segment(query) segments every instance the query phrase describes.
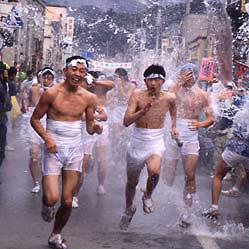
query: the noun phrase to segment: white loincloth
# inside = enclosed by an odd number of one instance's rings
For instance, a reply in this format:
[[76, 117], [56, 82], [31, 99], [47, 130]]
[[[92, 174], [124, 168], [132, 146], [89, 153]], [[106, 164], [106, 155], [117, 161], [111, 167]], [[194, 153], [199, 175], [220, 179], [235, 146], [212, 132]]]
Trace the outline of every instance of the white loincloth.
[[42, 171], [44, 175], [60, 175], [61, 169], [82, 172], [83, 147], [82, 138], [82, 121], [58, 121], [47, 119], [47, 132], [53, 139], [56, 144], [57, 148], [57, 153], [49, 153], [45, 147], [44, 152], [44, 162]]
[[176, 160], [180, 158], [182, 154], [183, 156], [188, 155], [199, 155], [199, 149], [200, 149], [198, 137], [198, 130], [190, 130], [189, 126], [190, 126], [192, 121], [193, 122], [197, 120], [185, 119], [177, 118], [176, 122], [176, 126], [178, 130], [179, 134], [179, 141], [183, 143], [182, 147], [179, 147], [174, 139], [173, 140], [169, 131], [168, 130], [165, 137], [166, 153], [166, 158], [168, 159], [172, 159]]
[[131, 137], [130, 142], [128, 145], [127, 156], [127, 165], [130, 167], [136, 167], [140, 165], [142, 167], [148, 158], [153, 155], [157, 155], [162, 156], [165, 149], [164, 140], [164, 128], [162, 129], [150, 129], [138, 128], [134, 127]]

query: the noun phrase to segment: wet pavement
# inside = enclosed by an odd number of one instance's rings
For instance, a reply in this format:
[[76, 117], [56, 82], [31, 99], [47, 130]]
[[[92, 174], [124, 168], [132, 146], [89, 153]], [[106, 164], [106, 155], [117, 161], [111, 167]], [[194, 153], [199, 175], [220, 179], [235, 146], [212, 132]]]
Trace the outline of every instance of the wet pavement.
[[[177, 177], [176, 182], [173, 188], [166, 187], [162, 179], [154, 193], [154, 201], [156, 205], [155, 213], [148, 215], [143, 215], [140, 188], [145, 186], [145, 170], [142, 174], [136, 197], [137, 212], [129, 228], [125, 233], [119, 230], [119, 221], [124, 205], [125, 166], [121, 163], [110, 163], [106, 189], [108, 194], [101, 196], [95, 195], [96, 185], [96, 169], [87, 176], [79, 197], [80, 208], [73, 210], [71, 218], [62, 233], [67, 241], [70, 249], [99, 249], [103, 248], [124, 249], [143, 249], [147, 248], [170, 249], [220, 249], [249, 249], [249, 239], [249, 199], [247, 193], [243, 194], [241, 198], [237, 199], [222, 197], [220, 205], [223, 212], [222, 217], [216, 224], [207, 220], [200, 215], [202, 209], [208, 206], [210, 199], [210, 188], [211, 178], [202, 172], [198, 171], [197, 183], [199, 200], [195, 204], [196, 215], [193, 219], [193, 225], [188, 229], [183, 229], [178, 226], [177, 222], [183, 206], [182, 199], [183, 178], [180, 168]], [[6, 158], [0, 170], [0, 220], [0, 249], [48, 249], [47, 240], [53, 225], [43, 222], [40, 216], [41, 202], [41, 194], [31, 194], [32, 182], [28, 167], [28, 151], [17, 136], [13, 134], [9, 144], [15, 148], [15, 152], [6, 152]]]

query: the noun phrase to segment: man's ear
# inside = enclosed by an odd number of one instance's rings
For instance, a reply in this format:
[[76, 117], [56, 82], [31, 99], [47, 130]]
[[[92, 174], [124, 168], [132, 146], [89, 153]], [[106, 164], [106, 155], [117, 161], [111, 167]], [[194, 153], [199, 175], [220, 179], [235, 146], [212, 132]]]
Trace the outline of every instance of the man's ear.
[[63, 71], [64, 75], [66, 74], [67, 70], [66, 66], [64, 69], [63, 67]]

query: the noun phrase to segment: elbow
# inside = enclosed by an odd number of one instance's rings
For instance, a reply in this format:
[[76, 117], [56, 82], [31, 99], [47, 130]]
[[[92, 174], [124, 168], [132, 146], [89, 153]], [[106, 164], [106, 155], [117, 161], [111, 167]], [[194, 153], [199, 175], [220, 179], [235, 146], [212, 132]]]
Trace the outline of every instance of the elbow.
[[32, 116], [30, 120], [30, 123], [32, 127], [34, 127], [35, 121], [34, 117]]
[[123, 126], [128, 127], [129, 125], [128, 121], [125, 119], [124, 118], [123, 125]]
[[210, 125], [213, 125], [215, 121], [215, 118], [213, 116], [210, 120]]
[[94, 134], [94, 130], [92, 129], [87, 128], [86, 131], [87, 129], [88, 134], [93, 135]]

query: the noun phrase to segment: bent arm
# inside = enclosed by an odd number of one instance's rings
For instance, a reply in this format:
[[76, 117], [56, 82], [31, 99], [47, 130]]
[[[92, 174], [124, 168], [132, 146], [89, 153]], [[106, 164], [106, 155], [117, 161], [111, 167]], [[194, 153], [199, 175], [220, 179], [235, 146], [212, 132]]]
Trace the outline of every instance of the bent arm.
[[208, 127], [214, 123], [215, 121], [214, 115], [213, 114], [213, 110], [210, 103], [210, 99], [208, 95], [206, 94], [208, 93], [204, 93], [204, 106], [203, 104], [204, 111], [206, 118], [206, 119], [200, 122], [199, 123], [198, 128], [204, 128]]
[[172, 128], [176, 128], [176, 115], [177, 111], [176, 106], [176, 99], [175, 94], [169, 101], [169, 109], [170, 115], [172, 122]]
[[107, 115], [102, 105], [101, 105], [99, 100], [97, 96], [95, 96], [95, 109], [97, 113], [97, 115], [95, 112], [94, 116], [95, 120], [100, 121], [107, 121]]
[[97, 79], [94, 81], [96, 85], [99, 85], [106, 88], [106, 89], [111, 90], [113, 88], [114, 88], [115, 85], [113, 81], [109, 80], [101, 80]]
[[141, 109], [141, 110], [136, 111], [138, 106], [137, 105], [137, 100], [134, 93], [132, 95], [129, 100], [128, 106], [124, 117], [123, 124], [126, 127], [130, 126], [133, 123], [138, 119], [142, 117], [145, 113], [145, 110]]
[[96, 100], [96, 99], [93, 94], [93, 96], [90, 97], [88, 106], [87, 107], [85, 111], [86, 117], [86, 126], [87, 132], [91, 135], [93, 135], [95, 133], [95, 129], [94, 114], [96, 106], [95, 104]]
[[43, 127], [40, 121], [40, 120], [48, 111], [51, 104], [51, 97], [47, 90], [42, 95], [32, 115], [30, 122], [32, 127], [45, 142], [49, 140], [49, 136]]

